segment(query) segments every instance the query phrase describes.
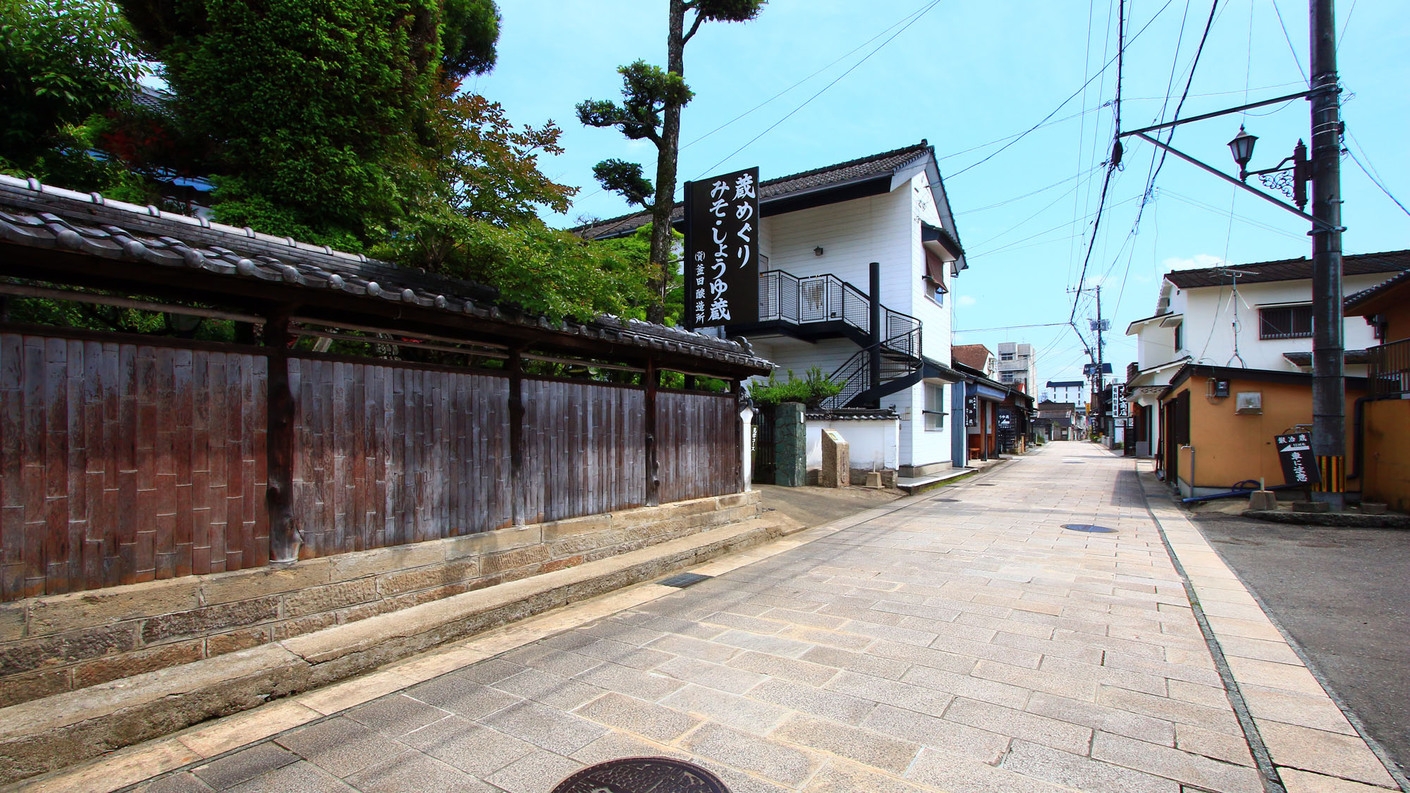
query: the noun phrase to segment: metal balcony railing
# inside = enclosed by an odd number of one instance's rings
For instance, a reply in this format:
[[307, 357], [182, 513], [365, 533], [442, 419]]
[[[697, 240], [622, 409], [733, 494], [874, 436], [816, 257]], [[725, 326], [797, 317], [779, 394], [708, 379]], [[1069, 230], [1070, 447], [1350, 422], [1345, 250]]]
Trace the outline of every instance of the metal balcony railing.
[[866, 334], [870, 334], [869, 298], [864, 292], [831, 274], [801, 278], [779, 270], [760, 273], [759, 318], [761, 322], [780, 321], [797, 325], [840, 321], [857, 329]]
[[1368, 396], [1373, 398], [1402, 395], [1410, 392], [1410, 338], [1367, 349], [1368, 363]]

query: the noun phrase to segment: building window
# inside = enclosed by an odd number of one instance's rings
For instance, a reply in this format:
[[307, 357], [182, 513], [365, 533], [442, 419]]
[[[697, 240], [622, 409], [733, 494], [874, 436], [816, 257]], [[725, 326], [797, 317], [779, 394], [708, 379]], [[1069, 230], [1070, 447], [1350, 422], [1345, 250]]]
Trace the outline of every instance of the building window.
[[928, 431], [938, 431], [943, 430], [945, 413], [944, 400], [944, 386], [926, 384], [924, 390], [924, 428]]
[[935, 280], [926, 275], [923, 280], [926, 296], [938, 305], [944, 307], [944, 297], [947, 290], [942, 283]]
[[1013, 352], [1000, 352], [1000, 361], [1013, 361], [1015, 356]]
[[1001, 373], [1001, 382], [1008, 384], [1014, 382], [1014, 375], [1010, 372]]
[[1289, 306], [1259, 308], [1260, 326], [1259, 338], [1264, 340], [1275, 339], [1307, 338], [1312, 336], [1312, 306], [1308, 304]]
[[1182, 323], [1176, 324], [1173, 330], [1174, 336], [1174, 350], [1177, 354], [1183, 347], [1183, 325]]

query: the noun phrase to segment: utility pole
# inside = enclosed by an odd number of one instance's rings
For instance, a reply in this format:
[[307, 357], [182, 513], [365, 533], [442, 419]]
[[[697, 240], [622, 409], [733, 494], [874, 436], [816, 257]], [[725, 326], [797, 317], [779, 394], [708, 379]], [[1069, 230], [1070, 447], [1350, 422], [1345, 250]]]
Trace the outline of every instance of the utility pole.
[[[1109, 324], [1102, 318], [1101, 299], [1101, 285], [1087, 289], [1068, 289], [1069, 293], [1095, 291], [1097, 319], [1090, 322], [1090, 329], [1096, 332], [1097, 337], [1095, 361], [1092, 368], [1095, 376], [1094, 385], [1094, 396], [1092, 403], [1097, 431], [1104, 433], [1106, 429], [1105, 416], [1105, 405], [1103, 396], [1104, 376], [1104, 334]], [[1088, 430], [1092, 430], [1094, 416], [1088, 415]], [[1092, 351], [1088, 350], [1089, 357]]]
[[1341, 132], [1333, 0], [1310, 0], [1311, 101], [1312, 152], [1312, 215], [1318, 221], [1313, 228], [1313, 419], [1312, 446], [1322, 474], [1322, 491], [1317, 497], [1338, 510], [1344, 508], [1345, 414], [1340, 164]]

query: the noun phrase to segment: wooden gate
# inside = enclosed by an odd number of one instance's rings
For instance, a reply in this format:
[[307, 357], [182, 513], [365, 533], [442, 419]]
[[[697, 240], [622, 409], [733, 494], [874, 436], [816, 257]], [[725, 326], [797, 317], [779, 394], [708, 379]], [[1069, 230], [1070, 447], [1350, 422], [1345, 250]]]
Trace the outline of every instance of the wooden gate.
[[776, 416], [774, 406], [761, 406], [753, 422], [753, 483], [770, 484], [775, 483], [776, 473], [775, 439]]

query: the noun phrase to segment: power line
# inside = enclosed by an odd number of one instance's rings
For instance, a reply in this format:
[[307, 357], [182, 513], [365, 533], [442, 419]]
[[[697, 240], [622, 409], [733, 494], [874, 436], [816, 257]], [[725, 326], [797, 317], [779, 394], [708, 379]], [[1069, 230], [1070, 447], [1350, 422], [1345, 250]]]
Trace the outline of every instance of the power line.
[[[1356, 155], [1352, 149], [1348, 146], [1347, 151], [1351, 158], [1373, 183], [1405, 213], [1410, 216], [1410, 210], [1400, 200], [1396, 198], [1373, 172], [1374, 169], [1368, 169]], [[1354, 137], [1348, 131], [1347, 136], [1362, 153], [1365, 157], [1364, 149]]]
[[684, 144], [679, 148], [683, 150], [706, 139], [759, 110], [853, 55], [866, 46], [909, 19], [923, 14], [936, 4], [930, 1], [928, 4], [912, 12], [836, 59], [767, 99], [708, 132]]
[[939, 4], [943, 0], [933, 0], [903, 26], [851, 67], [770, 126], [729, 154], [704, 170], [698, 178], [702, 177], [733, 157], [793, 116], [841, 80], [854, 71]]
[[1067, 322], [1055, 322], [1051, 323], [1043, 323], [1018, 325], [1000, 326], [986, 328], [952, 329], [952, 334], [964, 333], [985, 332], [1020, 329], [1053, 327], [1057, 327], [1067, 325]]
[[1293, 43], [1276, 0], [1271, 0], [1277, 18], [1285, 39], [1290, 49], [1294, 61], [1303, 79], [1304, 84], [1310, 85], [1306, 70], [1303, 67], [1296, 48]]
[[[950, 175], [950, 180], [986, 162], [1017, 143], [1029, 134], [1038, 129], [1062, 108], [1084, 91], [1092, 82], [1105, 73], [1108, 68], [1116, 62], [1117, 58], [1113, 57], [1097, 73], [1093, 75], [1076, 91], [1065, 99], [1039, 122], [1023, 132], [999, 149], [980, 160]], [[1164, 11], [1174, 0], [1166, 0], [1165, 4], [1132, 38], [1130, 43], [1134, 43]]]

